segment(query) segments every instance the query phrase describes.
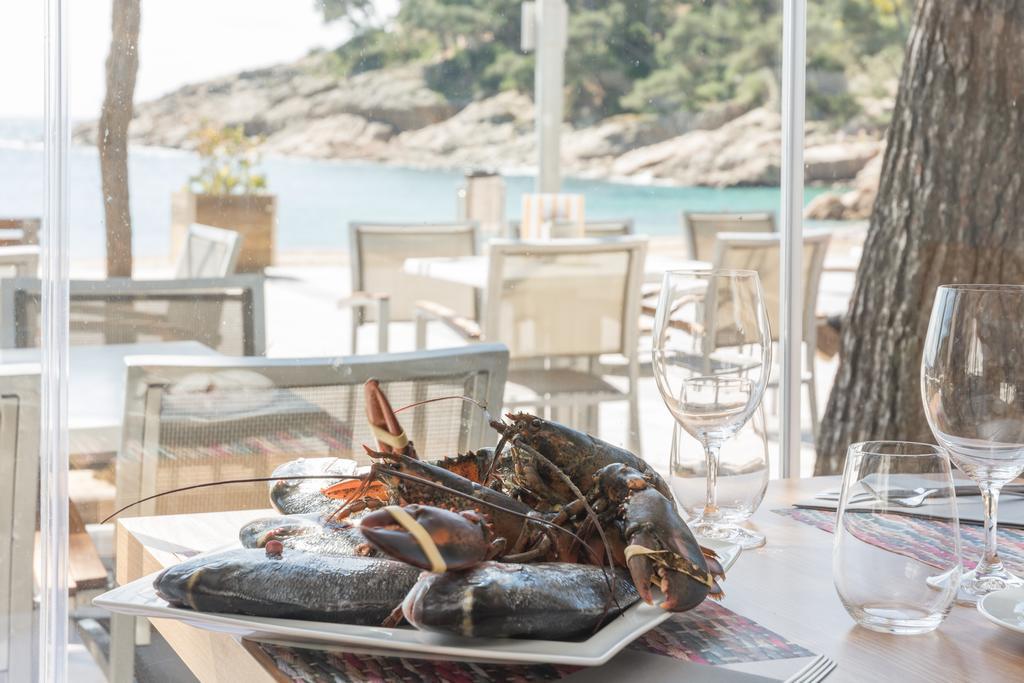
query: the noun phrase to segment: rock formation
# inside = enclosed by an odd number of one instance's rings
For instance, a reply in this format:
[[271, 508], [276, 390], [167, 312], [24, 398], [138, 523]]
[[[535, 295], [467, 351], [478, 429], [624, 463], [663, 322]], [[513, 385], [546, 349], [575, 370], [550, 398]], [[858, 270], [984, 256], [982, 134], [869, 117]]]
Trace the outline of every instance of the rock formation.
[[[369, 71], [344, 79], [330, 70], [326, 54], [313, 54], [294, 63], [272, 66], [186, 86], [137, 107], [129, 132], [134, 143], [188, 149], [194, 144], [189, 135], [204, 123], [242, 125], [247, 134], [263, 136], [262, 150], [267, 153], [329, 159], [357, 159], [426, 168], [490, 167], [505, 172], [525, 172], [536, 162], [532, 99], [526, 94], [509, 90], [460, 108], [427, 86], [422, 64]], [[780, 114], [765, 108], [749, 109], [727, 102], [711, 111], [667, 119], [648, 114], [618, 114], [577, 130], [566, 123], [561, 153], [566, 175], [691, 186], [750, 186], [779, 184], [781, 148]], [[848, 184], [880, 150], [878, 132], [851, 134], [827, 129], [822, 123], [808, 123], [805, 155], [808, 183]], [[831, 214], [855, 212], [868, 198], [850, 195], [817, 200], [816, 213]], [[96, 123], [78, 127], [75, 140], [92, 145], [97, 138]]]

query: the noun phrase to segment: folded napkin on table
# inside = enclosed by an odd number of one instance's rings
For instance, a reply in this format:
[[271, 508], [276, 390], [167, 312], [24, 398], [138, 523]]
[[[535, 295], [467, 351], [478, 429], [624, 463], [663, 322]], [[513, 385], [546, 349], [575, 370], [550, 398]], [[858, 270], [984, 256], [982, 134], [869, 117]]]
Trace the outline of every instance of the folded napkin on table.
[[[877, 494], [885, 496], [886, 491], [891, 491], [896, 489], [909, 491], [918, 488], [935, 488], [934, 481], [912, 475], [892, 475], [875, 481], [869, 478], [867, 482]], [[1006, 495], [999, 498], [998, 521], [1000, 527], [1013, 528], [1024, 528], [1024, 495]], [[903, 508], [892, 503], [889, 512], [921, 517], [946, 520], [951, 516], [948, 498], [929, 498], [920, 506]], [[981, 495], [962, 495], [957, 497], [957, 509], [960, 523], [981, 524], [985, 521]], [[828, 510], [837, 510], [838, 500], [811, 498], [794, 503], [797, 508]], [[853, 510], [871, 510], [873, 506], [871, 499], [848, 506]], [[974, 485], [970, 480], [957, 479], [953, 482], [957, 487]]]

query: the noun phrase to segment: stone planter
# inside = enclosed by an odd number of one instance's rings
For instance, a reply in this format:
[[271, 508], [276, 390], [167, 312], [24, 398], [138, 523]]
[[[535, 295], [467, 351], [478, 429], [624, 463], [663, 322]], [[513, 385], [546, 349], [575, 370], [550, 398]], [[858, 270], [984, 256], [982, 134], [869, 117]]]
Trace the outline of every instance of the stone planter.
[[196, 194], [186, 190], [177, 192], [172, 197], [172, 255], [176, 260], [181, 252], [188, 227], [192, 222], [238, 231], [242, 237], [236, 272], [259, 272], [273, 263], [276, 219], [276, 197], [272, 195], [218, 195]]

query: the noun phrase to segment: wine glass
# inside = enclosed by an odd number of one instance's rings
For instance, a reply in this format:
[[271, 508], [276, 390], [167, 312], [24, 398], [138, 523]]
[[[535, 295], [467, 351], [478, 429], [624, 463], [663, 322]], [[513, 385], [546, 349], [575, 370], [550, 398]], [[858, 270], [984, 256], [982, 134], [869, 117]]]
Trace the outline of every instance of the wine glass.
[[1024, 471], [1024, 343], [1020, 340], [1024, 326], [1024, 285], [940, 285], [933, 306], [922, 360], [921, 383], [925, 413], [935, 438], [949, 453], [951, 460], [980, 486], [985, 516], [985, 551], [976, 568], [963, 575], [959, 599], [973, 603], [988, 593], [1008, 587], [1021, 587], [1024, 582], [1004, 568], [997, 551], [997, 507], [1000, 488]]
[[[716, 498], [722, 524], [739, 525], [749, 520], [764, 498], [769, 480], [769, 452], [763, 406], [760, 406], [751, 419], [730, 441], [724, 443], [719, 453]], [[687, 520], [700, 516], [706, 504], [707, 459], [702, 446], [675, 424], [670, 453], [669, 483], [677, 501]], [[763, 545], [764, 536], [755, 534], [760, 540]]]
[[764, 543], [763, 536], [729, 523], [723, 517], [717, 498], [721, 445], [741, 429], [760, 404], [770, 374], [771, 342], [766, 311], [758, 275], [753, 270], [692, 270], [665, 272], [654, 321], [652, 358], [655, 378], [664, 402], [679, 425], [702, 444], [707, 461], [706, 498], [703, 510], [690, 526], [696, 536], [755, 547]]

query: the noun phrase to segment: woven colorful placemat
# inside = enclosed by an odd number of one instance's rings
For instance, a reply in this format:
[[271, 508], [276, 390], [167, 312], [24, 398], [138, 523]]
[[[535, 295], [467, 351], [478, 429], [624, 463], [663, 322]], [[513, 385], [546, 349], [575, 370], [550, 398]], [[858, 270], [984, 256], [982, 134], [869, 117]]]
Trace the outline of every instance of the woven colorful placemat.
[[[881, 517], [858, 520], [858, 528], [861, 533], [867, 532], [873, 545], [902, 554], [911, 549], [913, 556], [935, 566], [945, 566], [950, 558], [949, 545], [941, 531], [947, 523], [904, 515], [896, 517]], [[1016, 573], [1024, 572], [1024, 530], [1019, 529], [999, 528], [998, 532], [999, 554], [1009, 570]], [[968, 569], [973, 569], [984, 550], [984, 527], [972, 524], [960, 524], [963, 564]], [[798, 508], [783, 508], [773, 512], [816, 527], [830, 533], [834, 531], [835, 511]]]
[[[259, 648], [269, 657], [280, 672], [296, 683], [346, 682], [357, 683], [409, 682], [444, 683], [526, 682], [559, 680], [576, 671], [577, 667], [549, 665], [530, 665], [514, 666], [448, 661], [438, 661], [371, 656], [260, 644]], [[629, 647], [682, 660], [708, 664], [726, 664], [813, 656], [812, 652], [714, 602], [707, 601], [694, 610], [674, 616], [633, 643]]]

